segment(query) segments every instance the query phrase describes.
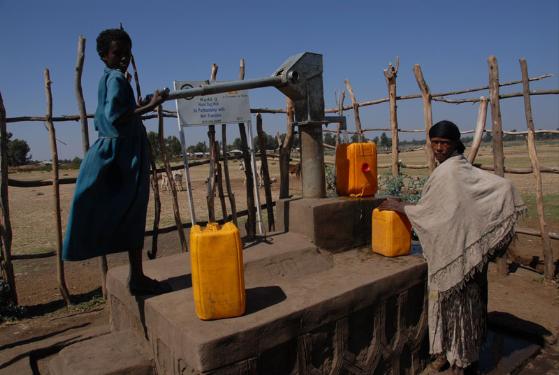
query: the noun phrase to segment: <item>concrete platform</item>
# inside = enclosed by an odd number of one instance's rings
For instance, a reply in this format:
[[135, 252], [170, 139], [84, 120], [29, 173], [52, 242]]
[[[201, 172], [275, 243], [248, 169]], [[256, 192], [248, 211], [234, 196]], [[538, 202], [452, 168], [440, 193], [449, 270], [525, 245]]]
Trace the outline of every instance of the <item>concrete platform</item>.
[[175, 291], [164, 295], [138, 299], [129, 295], [126, 286], [128, 267], [120, 267], [109, 270], [107, 283], [111, 307], [112, 330], [132, 329], [148, 338], [159, 374], [206, 373], [307, 373], [312, 370], [322, 373], [344, 369], [353, 373], [369, 373], [391, 369], [395, 373], [402, 371], [419, 374], [427, 360], [425, 292], [426, 265], [420, 257], [385, 258], [363, 249], [334, 254], [320, 250], [304, 236], [291, 232], [271, 237], [269, 243], [260, 243], [244, 250], [247, 311], [243, 317], [213, 321], [199, 321], [194, 312], [188, 253], [145, 262], [145, 272], [151, 277], [170, 281]]

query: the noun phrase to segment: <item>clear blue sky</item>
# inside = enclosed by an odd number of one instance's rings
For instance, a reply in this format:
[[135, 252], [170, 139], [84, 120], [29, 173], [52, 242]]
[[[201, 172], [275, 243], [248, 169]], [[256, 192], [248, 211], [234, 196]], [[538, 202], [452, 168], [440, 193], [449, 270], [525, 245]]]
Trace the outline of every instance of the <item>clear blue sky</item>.
[[[383, 69], [399, 55], [398, 95], [419, 92], [412, 70], [414, 64], [420, 64], [427, 82], [433, 92], [486, 85], [488, 78], [487, 57], [494, 54], [498, 59], [501, 81], [521, 79], [518, 58], [526, 57], [531, 76], [552, 72], [554, 77], [531, 85], [533, 89], [559, 89], [559, 0], [521, 1], [273, 1], [158, 1], [14, 1], [0, 0], [0, 87], [8, 117], [45, 114], [43, 70], [49, 67], [53, 83], [54, 115], [78, 114], [73, 82], [78, 36], [83, 35], [87, 39], [86, 58], [82, 82], [88, 113], [95, 112], [97, 84], [104, 66], [95, 52], [95, 39], [101, 30], [118, 26], [121, 21], [133, 40], [133, 51], [140, 70], [140, 82], [144, 93], [166, 86], [172, 87], [172, 81], [209, 79], [211, 63], [219, 64], [218, 80], [238, 79], [239, 59], [246, 59], [246, 79], [269, 76], [288, 56], [305, 51], [322, 53], [324, 63], [324, 94], [327, 107], [334, 107], [334, 93], [344, 89], [344, 79], [350, 79], [359, 101], [387, 96]], [[33, 159], [41, 160], [50, 159], [47, 132], [42, 123], [13, 123], [7, 128], [16, 138], [25, 139], [30, 145]], [[473, 129], [478, 106], [467, 104], [457, 105], [434, 103], [433, 120], [452, 119], [463, 129]], [[534, 120], [537, 128], [559, 128], [559, 95], [533, 97]], [[59, 144], [59, 158], [82, 156], [79, 123], [57, 123], [57, 136], [68, 145]], [[399, 102], [400, 127], [410, 129], [423, 127], [421, 100]], [[520, 98], [502, 101], [504, 129], [524, 129], [526, 125]], [[251, 107], [284, 107], [284, 98], [274, 88], [252, 90], [250, 94]], [[362, 108], [361, 115], [365, 127], [383, 127], [389, 124], [388, 104]], [[285, 129], [285, 118], [281, 115], [264, 115], [265, 129], [272, 134]], [[197, 129], [188, 133], [188, 144], [205, 139], [205, 130]], [[167, 135], [178, 135], [176, 120], [170, 118], [165, 122]], [[155, 122], [146, 122], [147, 130], [156, 130]], [[97, 138], [90, 119], [91, 142]], [[231, 128], [230, 141], [237, 136], [236, 126]], [[174, 102], [167, 102], [164, 108], [175, 109]], [[520, 91], [520, 86], [516, 86], [503, 92]], [[349, 126], [353, 128], [353, 118], [348, 112]]]

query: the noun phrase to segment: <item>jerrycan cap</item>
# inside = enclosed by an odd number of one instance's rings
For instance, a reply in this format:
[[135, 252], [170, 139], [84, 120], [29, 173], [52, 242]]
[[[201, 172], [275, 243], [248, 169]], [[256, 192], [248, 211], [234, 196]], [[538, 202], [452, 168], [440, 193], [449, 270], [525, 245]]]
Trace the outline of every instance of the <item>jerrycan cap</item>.
[[371, 172], [371, 169], [369, 164], [367, 163], [363, 163], [361, 166], [361, 170], [363, 173], [367, 173]]
[[220, 225], [218, 223], [214, 222], [209, 222], [206, 227], [205, 229], [206, 231], [210, 231], [214, 232], [219, 230], [220, 229]]

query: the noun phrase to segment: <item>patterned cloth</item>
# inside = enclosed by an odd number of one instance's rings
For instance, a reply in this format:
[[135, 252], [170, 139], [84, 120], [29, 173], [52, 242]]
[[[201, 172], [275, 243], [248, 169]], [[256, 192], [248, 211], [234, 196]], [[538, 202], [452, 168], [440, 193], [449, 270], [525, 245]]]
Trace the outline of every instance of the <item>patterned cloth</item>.
[[432, 354], [446, 353], [450, 364], [465, 367], [476, 360], [485, 335], [486, 293], [484, 283], [487, 263], [496, 253], [506, 248], [514, 235], [514, 228], [518, 216], [527, 209], [510, 181], [474, 167], [459, 153], [447, 159], [436, 168], [425, 185], [418, 205], [405, 207], [405, 211], [420, 240], [428, 266], [430, 350]]
[[121, 71], [105, 68], [98, 90], [98, 105], [95, 116], [95, 127], [99, 134], [99, 138], [90, 148], [81, 164], [65, 236], [62, 255], [64, 260], [82, 260], [110, 253], [126, 251], [143, 247], [147, 206], [149, 197], [149, 165], [147, 135], [139, 116], [134, 116], [126, 122], [116, 123], [124, 114], [133, 112], [136, 106], [132, 88]]

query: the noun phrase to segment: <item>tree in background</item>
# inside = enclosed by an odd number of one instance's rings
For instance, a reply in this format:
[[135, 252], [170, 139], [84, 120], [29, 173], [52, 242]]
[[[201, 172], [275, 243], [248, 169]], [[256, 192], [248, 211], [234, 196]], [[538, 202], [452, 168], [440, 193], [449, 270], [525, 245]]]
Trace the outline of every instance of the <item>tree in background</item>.
[[82, 160], [81, 158], [76, 156], [76, 157], [73, 158], [70, 163], [70, 167], [74, 169], [79, 169], [81, 165]]
[[240, 138], [236, 137], [238, 138], [235, 138], [232, 144], [232, 149], [239, 150], [243, 149], [242, 148], [242, 146]]
[[[350, 142], [352, 143], [356, 143], [360, 142], [358, 134], [352, 134], [352, 136], [350, 138]], [[366, 142], [369, 140], [364, 136], [362, 136], [362, 142]]]
[[[277, 149], [277, 142], [276, 138], [264, 132], [265, 140], [266, 140], [265, 145], [267, 146], [265, 146], [267, 150], [273, 150]], [[259, 152], [260, 150], [258, 137], [256, 135], [253, 140], [253, 144], [254, 146], [256, 151]]]
[[165, 141], [168, 153], [170, 154], [170, 157], [180, 157], [182, 153], [182, 149], [181, 144], [179, 140], [176, 136], [168, 136]]
[[[170, 158], [175, 158], [181, 156], [182, 151], [181, 146], [179, 139], [175, 136], [170, 136], [165, 139], [165, 144], [167, 153]], [[154, 159], [157, 161], [161, 161], [161, 150], [158, 135], [158, 133], [150, 131], [147, 135], [147, 137], [152, 149]]]
[[32, 155], [28, 155], [30, 151], [30, 147], [25, 140], [15, 139], [11, 139], [13, 135], [12, 133], [8, 132], [7, 136], [8, 140], [8, 166], [17, 166], [27, 164], [30, 160]]
[[391, 139], [387, 137], [386, 133], [384, 132], [383, 132], [380, 137], [379, 142], [379, 146], [382, 148], [387, 148], [391, 147], [392, 143]]
[[208, 147], [206, 143], [204, 142], [199, 142], [195, 145], [192, 145], [187, 147], [187, 152], [193, 153], [197, 152], [201, 152], [204, 153], [208, 152]]
[[149, 131], [147, 135], [148, 140], [153, 154], [152, 156], [155, 160], [159, 160], [160, 152], [160, 145], [158, 139], [158, 133], [151, 131]]

